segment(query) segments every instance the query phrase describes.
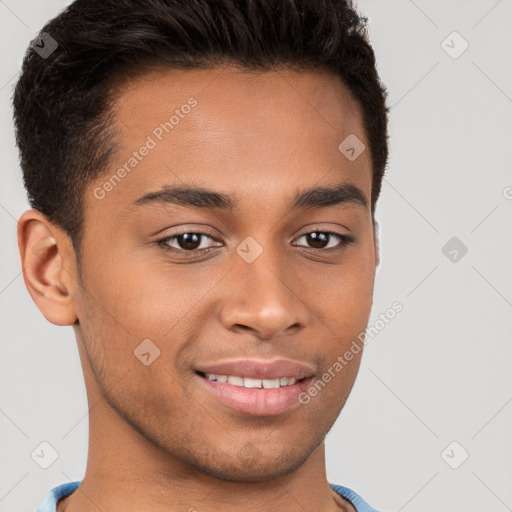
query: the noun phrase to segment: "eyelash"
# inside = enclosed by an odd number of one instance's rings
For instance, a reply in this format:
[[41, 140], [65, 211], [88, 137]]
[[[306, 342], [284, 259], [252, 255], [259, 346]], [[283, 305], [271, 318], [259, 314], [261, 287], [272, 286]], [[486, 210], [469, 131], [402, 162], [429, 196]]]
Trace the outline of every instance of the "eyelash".
[[[194, 256], [200, 253], [207, 253], [216, 248], [217, 247], [211, 247], [200, 249], [187, 250], [174, 248], [169, 246], [168, 242], [186, 234], [192, 235], [197, 235], [210, 238], [213, 240], [219, 242], [212, 235], [203, 232], [185, 231], [184, 232], [175, 234], [156, 241], [157, 244], [165, 251], [177, 253], [189, 256]], [[308, 248], [314, 251], [330, 252], [331, 251], [340, 251], [345, 249], [346, 247], [355, 242], [355, 238], [353, 236], [330, 231], [314, 230], [302, 234], [297, 238], [299, 239], [310, 234], [319, 233], [330, 235], [338, 239], [340, 243], [338, 246], [326, 248]], [[329, 238], [328, 245], [330, 240]]]

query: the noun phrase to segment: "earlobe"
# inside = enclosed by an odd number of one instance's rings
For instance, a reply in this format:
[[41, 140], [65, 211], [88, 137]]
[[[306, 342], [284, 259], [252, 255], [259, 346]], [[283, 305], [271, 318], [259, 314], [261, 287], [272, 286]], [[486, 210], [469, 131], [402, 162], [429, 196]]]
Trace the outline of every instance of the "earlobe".
[[53, 224], [40, 212], [36, 210], [28, 210], [22, 214], [18, 222], [18, 245], [20, 253], [24, 282], [32, 298], [47, 320], [56, 325], [73, 325], [77, 319], [73, 299], [73, 292], [76, 288], [74, 256], [68, 236], [58, 227]]

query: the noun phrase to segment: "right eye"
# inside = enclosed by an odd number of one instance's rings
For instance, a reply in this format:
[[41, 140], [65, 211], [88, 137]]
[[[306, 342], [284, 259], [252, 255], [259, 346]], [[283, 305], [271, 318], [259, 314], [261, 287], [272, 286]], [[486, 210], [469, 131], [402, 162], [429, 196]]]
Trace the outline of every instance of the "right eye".
[[[190, 253], [207, 251], [213, 248], [212, 246], [204, 246], [203, 241], [204, 243], [206, 237], [211, 240], [215, 240], [212, 236], [206, 233], [194, 232], [184, 232], [169, 236], [157, 241], [157, 242], [164, 250], [169, 251], [185, 253]], [[175, 243], [174, 247], [170, 244]]]

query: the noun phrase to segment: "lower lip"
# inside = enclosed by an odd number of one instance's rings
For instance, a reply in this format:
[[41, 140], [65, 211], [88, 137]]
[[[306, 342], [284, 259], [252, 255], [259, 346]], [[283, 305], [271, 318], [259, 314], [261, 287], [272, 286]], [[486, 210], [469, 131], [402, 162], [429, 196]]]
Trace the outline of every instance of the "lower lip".
[[200, 375], [199, 376], [207, 388], [220, 402], [234, 410], [253, 415], [268, 416], [272, 416], [284, 413], [300, 405], [298, 398], [301, 393], [306, 390], [312, 378], [307, 378], [297, 382], [292, 385], [276, 388], [267, 389], [263, 388], [246, 388], [216, 381], [212, 381]]

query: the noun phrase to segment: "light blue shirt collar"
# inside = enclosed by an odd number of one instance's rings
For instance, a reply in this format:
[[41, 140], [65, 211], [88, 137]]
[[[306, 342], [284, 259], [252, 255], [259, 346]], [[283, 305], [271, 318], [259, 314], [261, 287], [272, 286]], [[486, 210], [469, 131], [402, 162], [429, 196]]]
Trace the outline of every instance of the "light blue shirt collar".
[[[58, 500], [72, 493], [79, 485], [81, 481], [75, 481], [62, 484], [50, 490], [42, 503], [35, 512], [56, 512], [56, 507]], [[337, 484], [330, 484], [331, 488], [341, 496], [351, 503], [357, 512], [379, 512], [368, 504], [361, 496], [351, 489]]]

